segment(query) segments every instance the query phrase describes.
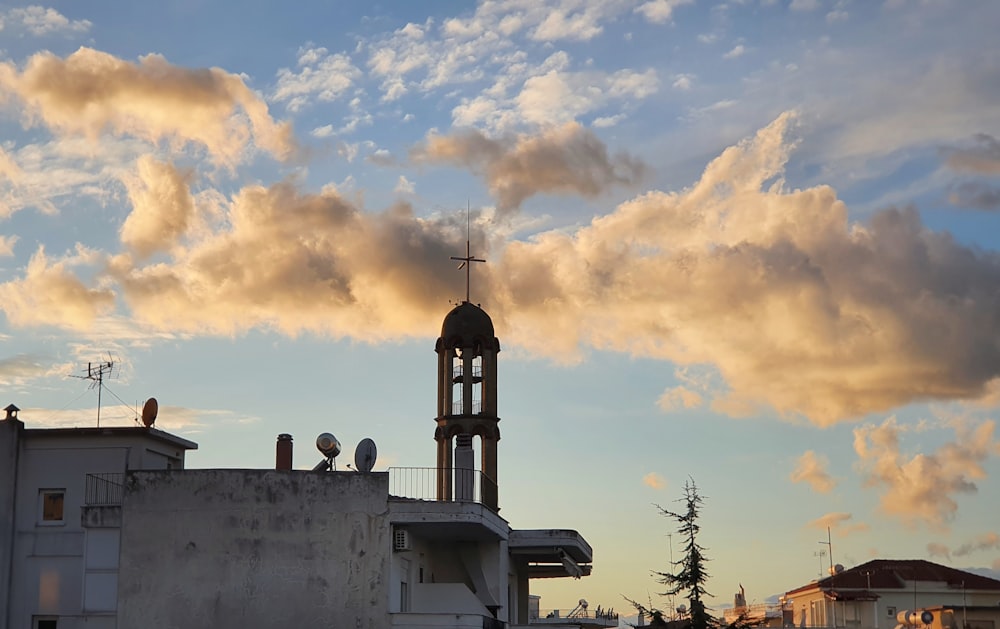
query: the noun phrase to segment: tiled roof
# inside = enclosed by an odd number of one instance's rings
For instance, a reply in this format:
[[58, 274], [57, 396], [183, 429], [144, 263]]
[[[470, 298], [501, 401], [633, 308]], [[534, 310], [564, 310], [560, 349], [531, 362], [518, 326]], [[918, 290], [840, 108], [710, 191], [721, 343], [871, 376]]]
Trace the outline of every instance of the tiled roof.
[[987, 577], [945, 566], [924, 560], [896, 560], [876, 559], [801, 587], [791, 590], [788, 594], [818, 587], [825, 590], [861, 589], [882, 590], [907, 588], [906, 584], [914, 581], [933, 582], [944, 582], [951, 586], [968, 590], [977, 590], [1000, 591], [1000, 581]]

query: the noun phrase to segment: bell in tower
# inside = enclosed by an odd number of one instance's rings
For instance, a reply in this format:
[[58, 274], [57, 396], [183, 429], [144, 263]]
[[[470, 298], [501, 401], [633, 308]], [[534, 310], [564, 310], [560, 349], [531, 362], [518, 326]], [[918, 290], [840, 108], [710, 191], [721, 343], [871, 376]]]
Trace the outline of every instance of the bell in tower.
[[[445, 317], [435, 351], [438, 355], [438, 412], [435, 439], [437, 443], [437, 499], [442, 500], [476, 500], [476, 488], [478, 484], [482, 504], [498, 511], [497, 460], [497, 443], [500, 439], [497, 411], [497, 358], [500, 348], [491, 319], [485, 310], [465, 300]], [[476, 436], [480, 439], [480, 465], [476, 470], [473, 442]]]

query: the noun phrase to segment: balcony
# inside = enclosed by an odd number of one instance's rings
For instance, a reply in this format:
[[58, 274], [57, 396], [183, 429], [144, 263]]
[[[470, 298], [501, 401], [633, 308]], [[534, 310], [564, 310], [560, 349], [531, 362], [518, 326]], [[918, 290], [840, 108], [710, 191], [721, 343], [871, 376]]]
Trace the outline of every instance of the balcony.
[[[389, 492], [391, 496], [420, 500], [439, 500], [437, 492], [437, 468], [389, 467]], [[453, 468], [453, 495], [450, 500], [457, 502], [470, 502], [487, 505], [496, 504], [497, 484], [480, 471], [472, 469]]]
[[84, 505], [89, 506], [121, 506], [124, 490], [124, 473], [102, 473], [100, 474], [86, 474], [86, 480]]

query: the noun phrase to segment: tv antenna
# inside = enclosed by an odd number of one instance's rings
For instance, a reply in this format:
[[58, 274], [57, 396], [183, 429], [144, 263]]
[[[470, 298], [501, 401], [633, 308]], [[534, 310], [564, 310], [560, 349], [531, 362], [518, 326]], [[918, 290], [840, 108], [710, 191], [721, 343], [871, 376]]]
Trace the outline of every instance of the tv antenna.
[[450, 260], [461, 261], [458, 270], [465, 268], [466, 272], [466, 297], [465, 302], [469, 302], [470, 298], [471, 262], [481, 262], [485, 263], [485, 260], [471, 256], [471, 249], [470, 245], [471, 233], [471, 204], [467, 204], [467, 249], [465, 257], [450, 256]]
[[102, 393], [104, 386], [104, 380], [113, 378], [115, 373], [115, 362], [109, 352], [107, 361], [99, 362], [88, 362], [86, 369], [83, 375], [72, 375], [72, 377], [91, 381], [90, 388], [97, 388], [98, 392], [97, 419], [97, 427], [100, 427], [100, 421]]

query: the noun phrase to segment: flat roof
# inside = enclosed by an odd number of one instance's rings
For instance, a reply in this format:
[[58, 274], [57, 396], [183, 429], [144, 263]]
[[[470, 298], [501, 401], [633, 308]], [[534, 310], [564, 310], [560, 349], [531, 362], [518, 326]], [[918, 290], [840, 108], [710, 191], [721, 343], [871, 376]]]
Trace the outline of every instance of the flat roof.
[[25, 436], [33, 439], [40, 438], [67, 438], [104, 437], [133, 437], [137, 436], [153, 439], [186, 450], [198, 450], [197, 443], [158, 429], [149, 427], [137, 426], [133, 427], [93, 427], [71, 428], [24, 428]]

